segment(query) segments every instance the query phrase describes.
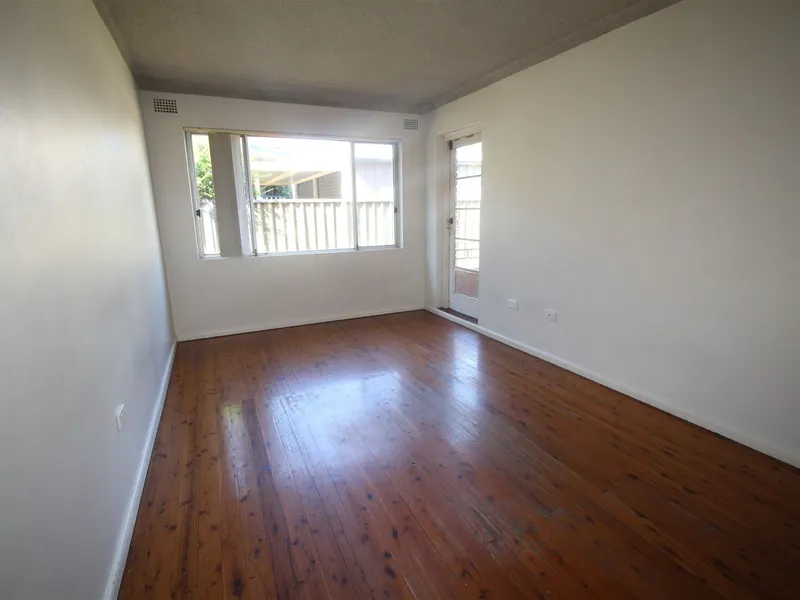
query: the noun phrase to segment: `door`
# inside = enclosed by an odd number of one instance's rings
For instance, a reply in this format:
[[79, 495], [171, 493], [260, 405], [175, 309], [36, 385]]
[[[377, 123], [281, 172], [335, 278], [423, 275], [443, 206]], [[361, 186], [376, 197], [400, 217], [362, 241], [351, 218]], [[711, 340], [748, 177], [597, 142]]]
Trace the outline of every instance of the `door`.
[[482, 145], [479, 133], [450, 142], [450, 163], [451, 167], [450, 188], [450, 217], [448, 221], [450, 236], [450, 255], [449, 266], [450, 294], [449, 301], [451, 309], [477, 319], [479, 302], [480, 228], [480, 211], [482, 191]]

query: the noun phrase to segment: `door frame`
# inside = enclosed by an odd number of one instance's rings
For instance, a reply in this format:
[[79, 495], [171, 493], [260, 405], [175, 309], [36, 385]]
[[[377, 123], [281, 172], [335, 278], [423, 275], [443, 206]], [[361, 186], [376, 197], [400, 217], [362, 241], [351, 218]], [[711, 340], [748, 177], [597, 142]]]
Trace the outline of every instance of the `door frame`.
[[[443, 257], [442, 288], [441, 292], [442, 300], [441, 306], [457, 310], [461, 308], [460, 312], [477, 319], [480, 298], [475, 299], [454, 293], [455, 281], [454, 255], [455, 251], [455, 231], [450, 221], [455, 215], [456, 191], [456, 169], [455, 150], [460, 147], [482, 142], [482, 132], [479, 124], [470, 127], [461, 129], [444, 136], [446, 159], [443, 166], [446, 173], [442, 206], [444, 214], [444, 248]], [[469, 310], [464, 306], [453, 306], [453, 295], [463, 298], [470, 305], [474, 302], [474, 306], [470, 306]]]
[[434, 133], [433, 145], [430, 149], [432, 184], [432, 190], [434, 205], [434, 227], [433, 231], [434, 253], [433, 259], [434, 271], [432, 282], [433, 286], [431, 300], [434, 306], [440, 308], [449, 308], [449, 274], [448, 265], [450, 249], [449, 244], [449, 231], [447, 227], [447, 221], [449, 217], [450, 195], [450, 157], [449, 142], [473, 133], [482, 133], [483, 127], [482, 122], [474, 121], [456, 128], [440, 130]]

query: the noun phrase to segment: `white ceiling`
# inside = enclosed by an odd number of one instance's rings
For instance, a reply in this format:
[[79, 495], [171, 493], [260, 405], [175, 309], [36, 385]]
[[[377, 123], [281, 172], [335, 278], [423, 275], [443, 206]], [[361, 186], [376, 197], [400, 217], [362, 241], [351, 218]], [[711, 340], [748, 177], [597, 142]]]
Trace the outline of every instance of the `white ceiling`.
[[417, 113], [423, 113], [678, 1], [674, 0], [95, 0], [96, 7], [110, 29], [141, 88], [150, 90]]

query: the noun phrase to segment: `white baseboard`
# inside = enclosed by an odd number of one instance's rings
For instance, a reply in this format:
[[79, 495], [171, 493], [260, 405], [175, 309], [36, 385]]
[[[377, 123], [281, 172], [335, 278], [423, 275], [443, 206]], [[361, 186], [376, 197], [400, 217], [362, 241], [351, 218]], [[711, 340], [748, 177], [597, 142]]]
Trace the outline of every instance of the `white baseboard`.
[[306, 319], [300, 319], [235, 328], [208, 331], [184, 335], [178, 334], [178, 341], [187, 341], [256, 332], [298, 326], [331, 322], [412, 311], [425, 309], [425, 305], [414, 305], [389, 308], [370, 311], [363, 311]]
[[527, 345], [480, 326], [471, 323], [436, 308], [425, 306], [428, 311], [526, 353], [563, 368], [630, 397], [684, 420], [796, 467], [800, 467], [800, 457], [792, 455], [763, 441], [755, 439], [741, 432], [732, 430], [712, 420], [685, 410], [666, 400], [632, 388], [627, 385], [560, 358], [549, 353]]
[[174, 341], [170, 353], [160, 387], [158, 399], [154, 408], [141, 457], [134, 490], [128, 506], [122, 531], [116, 548], [111, 570], [103, 598], [107, 600], [117, 600], [136, 520], [158, 427], [166, 397], [178, 341]]

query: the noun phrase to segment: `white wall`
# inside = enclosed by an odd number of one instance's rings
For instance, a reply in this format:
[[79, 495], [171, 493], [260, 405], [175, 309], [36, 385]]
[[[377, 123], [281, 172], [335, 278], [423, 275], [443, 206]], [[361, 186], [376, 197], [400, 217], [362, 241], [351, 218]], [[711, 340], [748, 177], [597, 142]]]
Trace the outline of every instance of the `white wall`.
[[[0, 8], [0, 168], [0, 378], [2, 382], [0, 430], [0, 598], [90, 599], [102, 597], [119, 543], [124, 542], [126, 521], [172, 345], [172, 334], [137, 96], [128, 70], [90, 0], [39, 2], [10, 0]], [[115, 427], [115, 405], [125, 403], [127, 424], [120, 434]]]
[[[420, 307], [424, 305], [425, 206], [424, 135], [421, 131], [403, 131], [403, 115], [390, 113], [144, 92], [140, 95], [175, 326], [179, 339], [193, 338]], [[198, 259], [183, 127], [197, 127], [247, 131], [402, 140], [403, 193], [403, 248], [397, 249], [319, 254]], [[152, 112], [152, 100], [155, 96], [178, 99], [179, 115]]]
[[[800, 4], [791, 2], [721, 2], [687, 0], [443, 107], [430, 116], [429, 153], [435, 159], [429, 182], [428, 303], [438, 303], [444, 211], [439, 203], [442, 134], [479, 122], [483, 130], [484, 173], [479, 325], [650, 402], [796, 464], [800, 464], [800, 88]], [[561, 313], [558, 323], [547, 322], [541, 314], [548, 307]], [[519, 299], [519, 313], [505, 308], [508, 298]]]

